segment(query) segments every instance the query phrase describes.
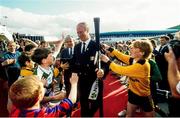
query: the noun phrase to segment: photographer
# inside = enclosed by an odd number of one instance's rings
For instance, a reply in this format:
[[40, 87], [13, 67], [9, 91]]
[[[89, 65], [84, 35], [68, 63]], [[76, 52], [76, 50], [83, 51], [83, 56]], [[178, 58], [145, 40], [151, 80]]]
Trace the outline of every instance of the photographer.
[[172, 96], [171, 98], [170, 96], [169, 103], [169, 112], [170, 112], [169, 116], [171, 116], [175, 117], [180, 116], [179, 110], [180, 100], [180, 71], [179, 73], [180, 67], [180, 40], [174, 40], [170, 42], [168, 46], [168, 52], [169, 50], [168, 54], [167, 52], [164, 53], [165, 59], [166, 59], [168, 63], [168, 67], [167, 74], [169, 84]]
[[165, 57], [168, 63], [168, 79], [172, 94], [173, 98], [174, 97], [180, 98], [180, 73], [178, 67], [180, 68], [180, 66], [178, 66], [178, 61], [179, 63], [180, 59], [179, 57], [176, 61], [175, 57], [174, 52], [173, 53], [171, 46], [169, 49], [169, 53], [165, 53]]

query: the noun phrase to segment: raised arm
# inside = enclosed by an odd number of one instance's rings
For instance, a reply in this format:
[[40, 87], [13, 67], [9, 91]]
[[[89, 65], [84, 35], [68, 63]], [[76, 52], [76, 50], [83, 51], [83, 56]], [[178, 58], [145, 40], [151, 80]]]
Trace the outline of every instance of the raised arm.
[[62, 35], [61, 39], [57, 40], [59, 41], [52, 41], [47, 43], [54, 43], [56, 47], [55, 46], [55, 51], [53, 52], [53, 56], [56, 58], [59, 53], [62, 46], [64, 42], [64, 34], [62, 32]]
[[180, 73], [178, 69], [177, 60], [176, 62], [175, 56], [171, 48], [169, 48], [169, 53], [165, 53], [165, 57], [168, 63], [168, 80], [171, 90], [172, 95], [175, 97], [176, 97], [180, 98], [180, 93], [178, 93], [176, 87], [177, 85], [180, 81]]
[[68, 98], [73, 102], [71, 103], [75, 103], [77, 99], [77, 86], [78, 78], [77, 73], [72, 73], [72, 75], [70, 79], [71, 86], [71, 90]]
[[29, 39], [25, 39], [25, 42], [27, 42], [35, 46], [36, 47], [38, 47], [38, 44], [33, 41]]

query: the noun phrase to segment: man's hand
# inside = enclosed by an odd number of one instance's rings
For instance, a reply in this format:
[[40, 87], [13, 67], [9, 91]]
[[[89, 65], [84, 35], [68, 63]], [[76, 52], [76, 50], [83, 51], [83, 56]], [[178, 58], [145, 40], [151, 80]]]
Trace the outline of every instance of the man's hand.
[[4, 66], [15, 63], [17, 61], [14, 59], [8, 59], [1, 63], [2, 65], [3, 66]]
[[104, 70], [100, 69], [95, 69], [97, 70], [96, 75], [97, 73], [97, 78], [101, 79], [104, 75]]

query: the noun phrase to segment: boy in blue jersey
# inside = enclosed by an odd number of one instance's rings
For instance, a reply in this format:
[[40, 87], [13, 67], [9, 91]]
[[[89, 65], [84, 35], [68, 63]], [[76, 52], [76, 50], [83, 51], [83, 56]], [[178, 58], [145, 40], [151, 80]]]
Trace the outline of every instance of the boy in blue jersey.
[[45, 107], [40, 108], [40, 103], [42, 100], [44, 96], [45, 91], [42, 82], [35, 76], [29, 76], [22, 78], [18, 79], [10, 88], [9, 93], [9, 102], [8, 107], [10, 115], [10, 116], [15, 117], [54, 117], [63, 116], [71, 112], [73, 105], [76, 101], [77, 95], [77, 87], [78, 77], [76, 73], [73, 73], [70, 80], [71, 84], [71, 90], [68, 98], [64, 99], [57, 105], [51, 108]]

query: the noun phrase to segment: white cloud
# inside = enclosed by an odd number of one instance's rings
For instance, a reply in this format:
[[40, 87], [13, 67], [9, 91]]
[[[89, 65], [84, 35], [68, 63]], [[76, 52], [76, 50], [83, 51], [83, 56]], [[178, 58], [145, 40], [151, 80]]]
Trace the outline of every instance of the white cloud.
[[[89, 4], [92, 2], [88, 1], [87, 2], [88, 5], [71, 6], [74, 10], [67, 12], [55, 15], [43, 15], [24, 11], [18, 8], [11, 8], [0, 6], [1, 15], [0, 17], [2, 21], [2, 16], [8, 16], [7, 21], [7, 25], [11, 32], [17, 32], [21, 33], [37, 35], [52, 36], [58, 36], [64, 31], [71, 34], [76, 35], [75, 27], [78, 22], [82, 21], [86, 21], [90, 26], [90, 32], [94, 32], [93, 22], [93, 18], [97, 16], [101, 18], [101, 22], [100, 26], [101, 28], [101, 32], [114, 31], [129, 30], [127, 29], [136, 30], [143, 30], [148, 29], [146, 30], [157, 29], [164, 29], [175, 25], [180, 24], [180, 16], [178, 12], [180, 9], [180, 4], [179, 0], [108, 0], [102, 0], [100, 1], [93, 1], [94, 4]], [[56, 10], [61, 10], [60, 8]]]
[[42, 15], [34, 14], [29, 12], [25, 12], [20, 9], [12, 9], [4, 7], [1, 6], [0, 8], [2, 13], [3, 13], [1, 17], [5, 15], [9, 17], [4, 22], [11, 31], [12, 32], [16, 32], [28, 34], [38, 35], [53, 36], [57, 36], [63, 31], [70, 31], [72, 32], [74, 30], [71, 26], [73, 22], [73, 20], [66, 17], [62, 15], [52, 16], [54, 15]]

